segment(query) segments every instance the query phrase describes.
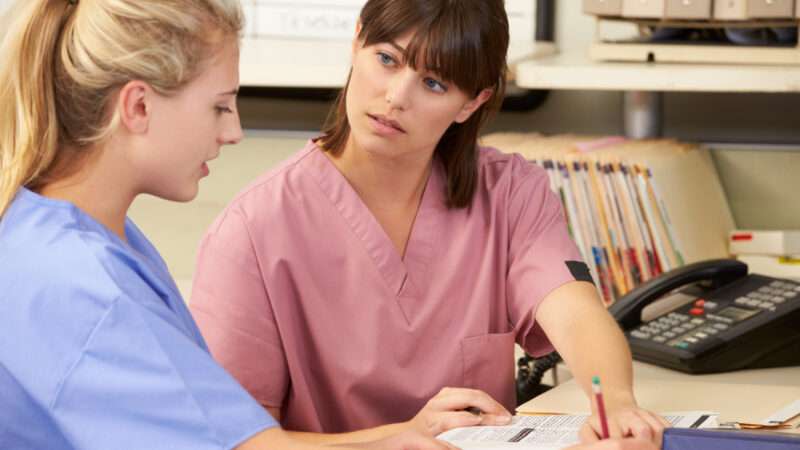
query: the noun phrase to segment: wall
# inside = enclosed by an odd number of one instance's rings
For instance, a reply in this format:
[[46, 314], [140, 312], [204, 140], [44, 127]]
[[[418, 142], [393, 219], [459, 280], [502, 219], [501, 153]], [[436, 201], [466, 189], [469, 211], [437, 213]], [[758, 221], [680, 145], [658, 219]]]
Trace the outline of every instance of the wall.
[[[681, 93], [666, 93], [664, 100], [664, 135], [683, 140], [710, 143], [738, 143], [733, 146], [720, 146], [713, 144], [715, 159], [739, 227], [776, 228], [800, 228], [800, 203], [793, 196], [797, 190], [793, 175], [800, 172], [800, 130], [797, 119], [800, 115], [800, 94]], [[546, 103], [536, 111], [521, 113], [502, 113], [487, 130], [527, 130], [548, 133], [622, 134], [622, 94], [618, 92], [594, 91], [552, 91]], [[249, 128], [289, 130], [318, 130], [328, 110], [328, 102], [275, 100], [251, 97], [242, 99], [241, 106], [244, 125]], [[584, 52], [595, 35], [594, 19], [582, 14], [580, 1], [560, 1], [557, 13], [557, 42], [562, 52]], [[758, 184], [759, 174], [772, 174], [769, 188], [741, 188]], [[622, 35], [630, 31], [626, 26], [604, 28], [604, 35]], [[778, 148], [762, 144], [789, 144]]]

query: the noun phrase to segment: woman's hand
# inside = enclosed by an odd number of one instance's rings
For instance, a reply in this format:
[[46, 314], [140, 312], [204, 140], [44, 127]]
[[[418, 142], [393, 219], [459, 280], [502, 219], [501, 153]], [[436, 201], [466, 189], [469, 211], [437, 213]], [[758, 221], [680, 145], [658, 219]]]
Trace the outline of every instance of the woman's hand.
[[[660, 448], [664, 429], [670, 426], [669, 422], [655, 413], [639, 408], [636, 404], [632, 402], [628, 404], [609, 409], [607, 414], [609, 434], [610, 438], [631, 437], [648, 441]], [[593, 442], [599, 440], [602, 436], [602, 430], [599, 419], [595, 412], [584, 425], [580, 432], [581, 442]]]
[[[483, 391], [463, 388], [443, 388], [438, 394], [429, 400], [416, 416], [407, 423], [410, 429], [415, 430], [426, 436], [434, 437], [443, 432], [453, 428], [480, 425], [508, 425], [511, 420], [511, 414], [499, 403]], [[469, 413], [468, 408], [477, 410]], [[476, 413], [478, 409], [481, 413]]]

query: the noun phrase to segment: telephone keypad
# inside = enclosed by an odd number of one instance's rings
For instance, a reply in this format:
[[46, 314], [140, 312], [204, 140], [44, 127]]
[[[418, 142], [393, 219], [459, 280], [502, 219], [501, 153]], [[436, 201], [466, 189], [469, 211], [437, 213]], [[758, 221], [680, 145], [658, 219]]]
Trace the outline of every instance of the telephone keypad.
[[733, 301], [698, 299], [681, 310], [674, 311], [641, 325], [629, 333], [632, 337], [682, 349], [688, 349], [728, 329], [735, 323], [756, 314], [774, 310], [787, 302], [800, 300], [800, 284], [775, 280], [750, 292], [743, 292]]

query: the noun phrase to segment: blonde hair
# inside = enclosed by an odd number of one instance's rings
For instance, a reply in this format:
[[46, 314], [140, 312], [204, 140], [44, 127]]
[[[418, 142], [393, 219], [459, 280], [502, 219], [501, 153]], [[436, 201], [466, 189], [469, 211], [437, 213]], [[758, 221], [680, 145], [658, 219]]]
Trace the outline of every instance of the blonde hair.
[[117, 114], [108, 110], [114, 92], [132, 80], [142, 80], [162, 95], [172, 95], [199, 74], [222, 40], [230, 36], [238, 36], [244, 26], [239, 0], [30, 0], [17, 0], [0, 22], [8, 26], [0, 52], [0, 218], [22, 185], [34, 189], [57, 179], [66, 162], [81, 159], [93, 144], [101, 142], [114, 131], [118, 123]]

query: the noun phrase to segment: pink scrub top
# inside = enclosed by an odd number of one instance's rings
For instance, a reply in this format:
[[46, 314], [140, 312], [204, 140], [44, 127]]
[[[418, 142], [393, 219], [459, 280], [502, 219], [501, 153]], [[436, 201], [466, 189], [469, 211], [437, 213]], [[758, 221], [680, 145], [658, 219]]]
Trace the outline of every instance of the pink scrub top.
[[482, 147], [479, 152], [479, 181], [471, 209], [448, 209], [445, 204], [443, 168], [434, 163], [403, 258], [351, 185], [312, 140], [304, 149], [279, 167], [262, 176], [240, 193], [216, 220], [201, 243], [190, 308], [215, 358], [264, 406], [280, 408], [282, 426], [293, 431], [344, 432], [411, 419], [442, 387], [466, 387], [484, 390], [512, 411], [515, 404], [513, 343], [520, 343], [530, 354], [539, 355], [552, 351], [551, 344], [533, 318], [540, 303], [555, 287], [577, 280], [567, 264], [581, 259], [570, 237], [558, 197], [550, 190], [546, 172], [521, 157]]

